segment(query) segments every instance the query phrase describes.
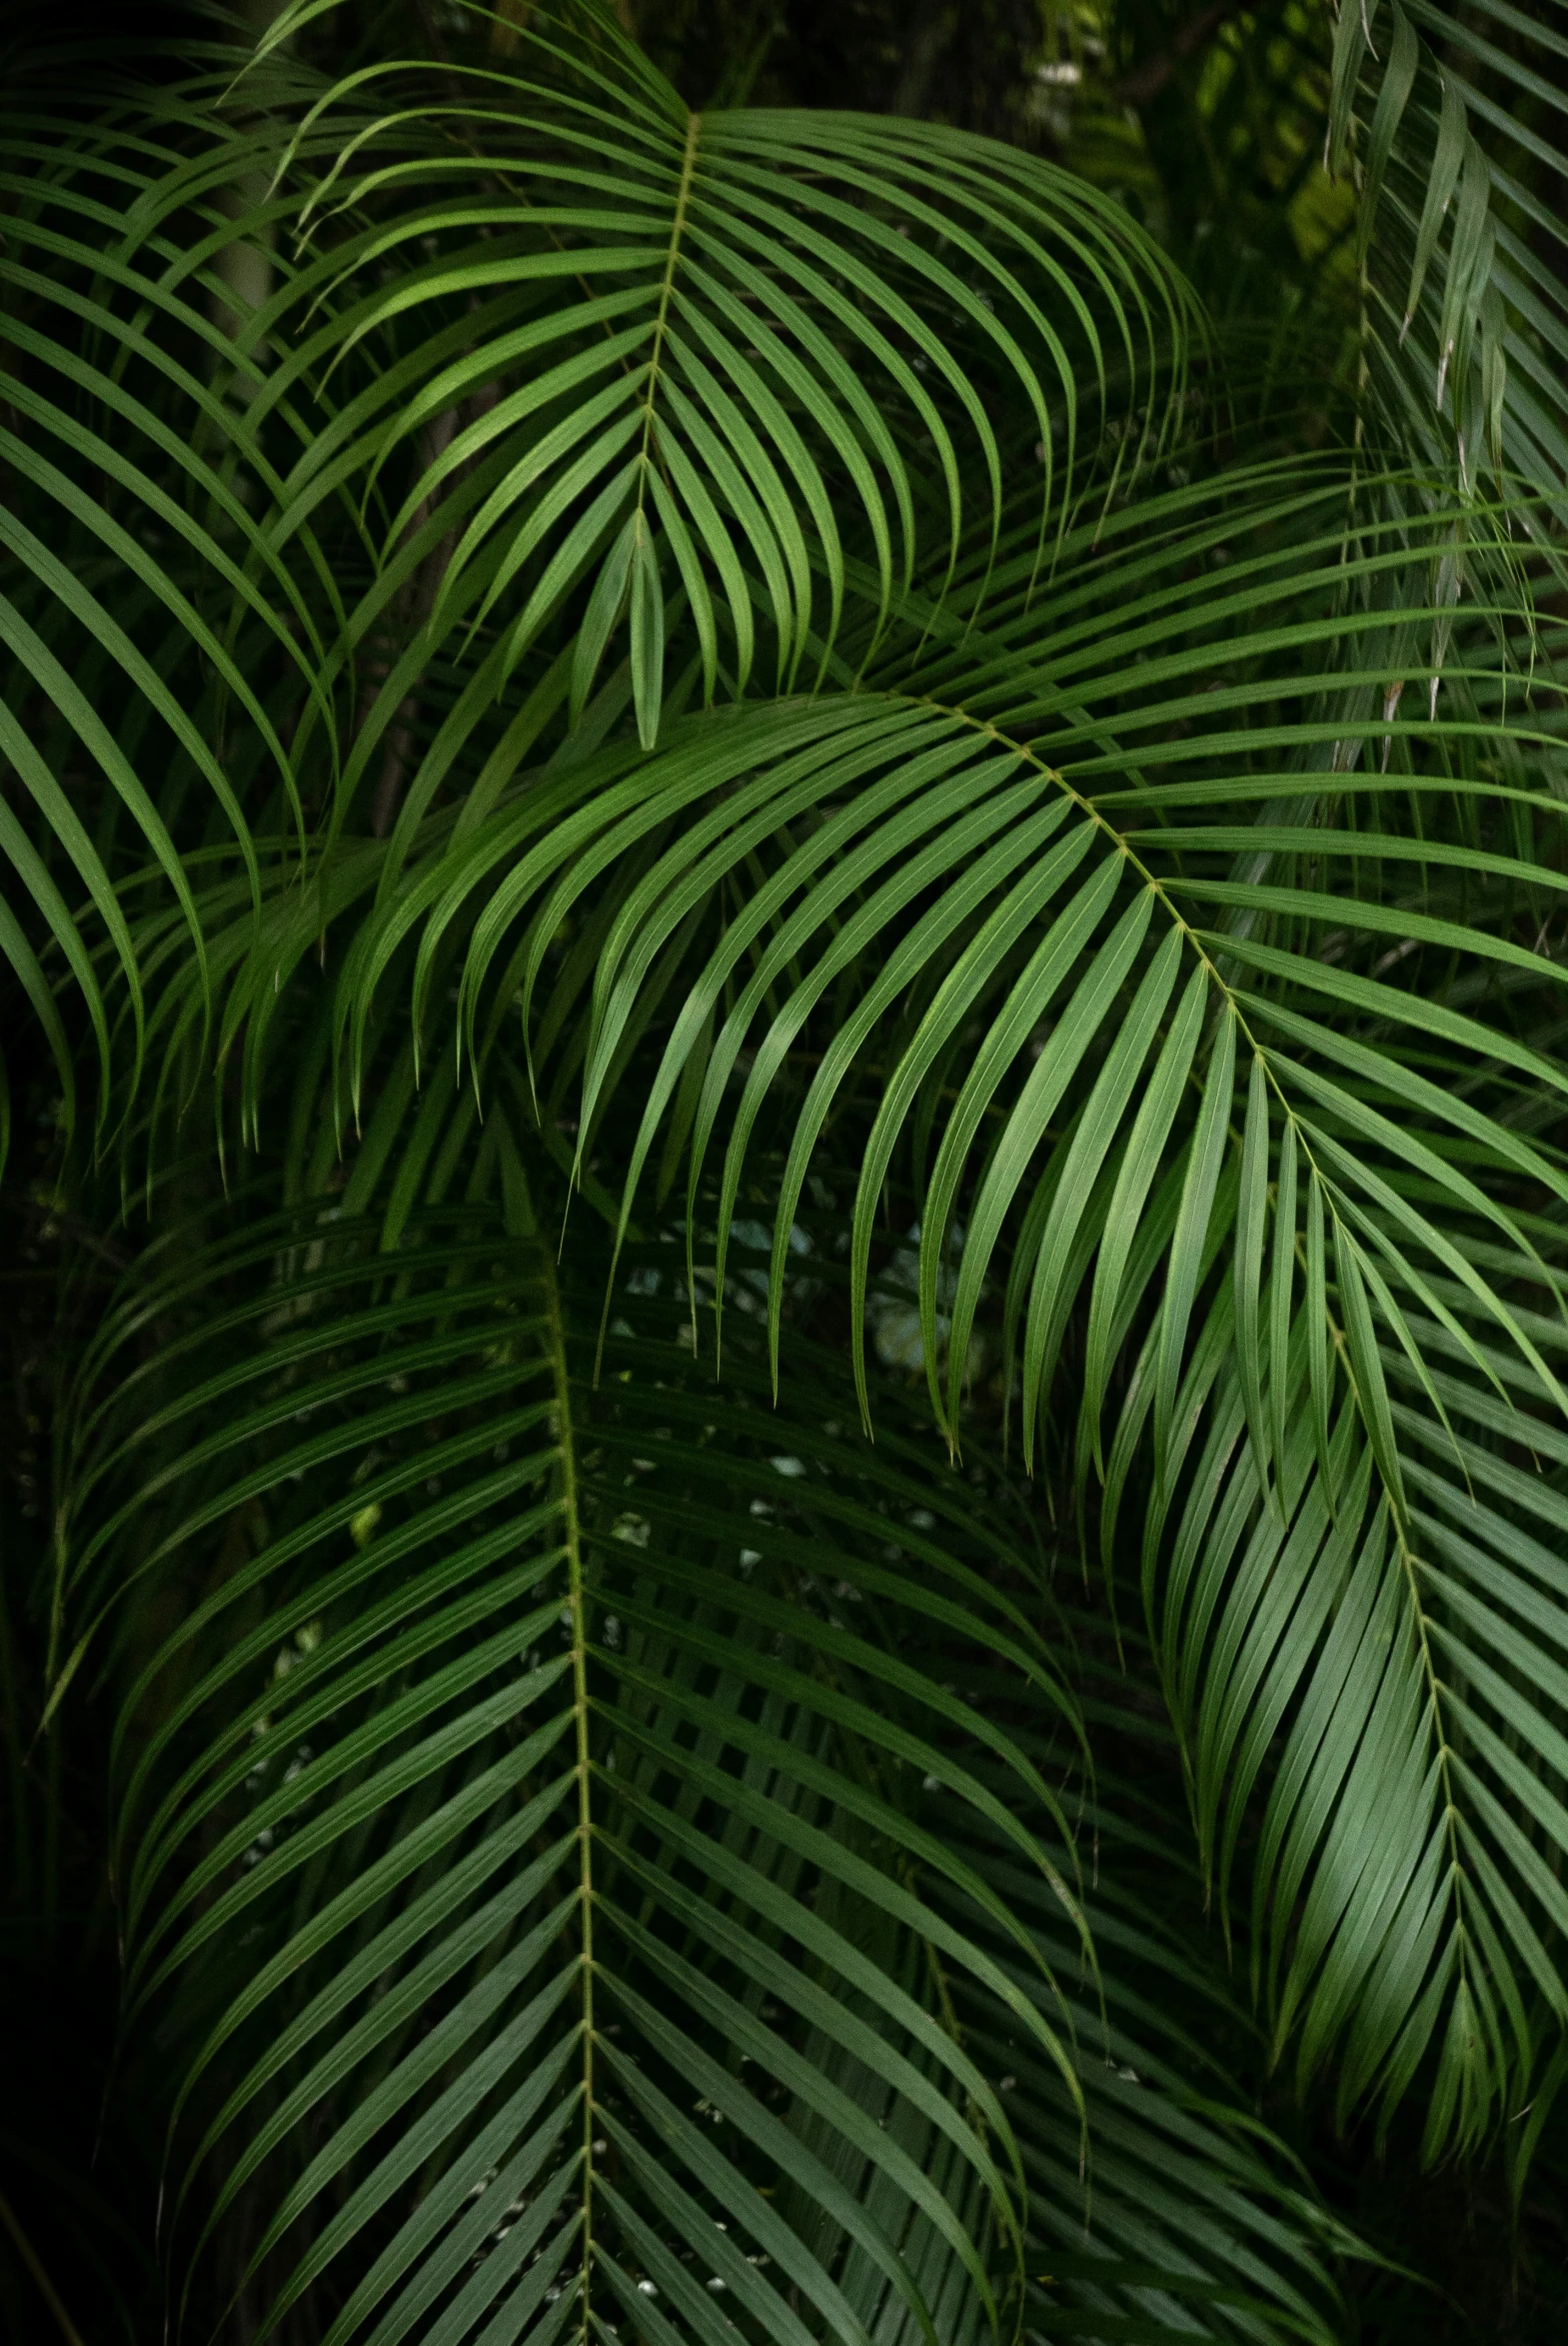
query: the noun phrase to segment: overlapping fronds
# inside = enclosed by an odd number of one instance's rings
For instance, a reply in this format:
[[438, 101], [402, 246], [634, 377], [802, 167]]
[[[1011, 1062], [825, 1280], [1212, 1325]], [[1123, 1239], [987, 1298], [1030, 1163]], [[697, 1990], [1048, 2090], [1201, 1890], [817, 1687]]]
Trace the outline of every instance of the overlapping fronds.
[[[1077, 2168], [1071, 2104], [1023, 2040], [999, 2036], [975, 2013], [972, 2042], [1001, 2073], [1031, 2189], [1030, 2327], [1039, 2335], [1090, 2338], [1333, 2339], [1343, 2334], [1344, 2310], [1324, 2268], [1335, 2249], [1356, 2250], [1234, 2093], [1232, 2082], [1210, 2048], [1215, 2036], [1239, 2039], [1246, 2027], [1211, 1967], [1193, 1959], [1158, 1911], [1118, 1885], [1137, 1842], [1105, 1814], [1088, 1817], [1102, 1867], [1099, 1894], [1086, 1897], [1084, 1911], [1103, 1959], [1106, 1993], [1102, 2011], [1085, 1999], [1075, 2012], [1074, 2055], [1093, 2151], [1080, 2210], [1073, 2205]], [[1029, 1917], [1042, 1951], [1065, 1971], [1071, 1957], [1049, 1906], [998, 1852], [980, 1867], [1014, 1912]]]
[[1488, 465], [1499, 479], [1524, 481], [1561, 525], [1568, 436], [1563, 384], [1568, 343], [1560, 312], [1565, 253], [1561, 191], [1568, 168], [1568, 110], [1562, 90], [1568, 31], [1556, 5], [1529, 12], [1490, 3], [1467, 15], [1423, 0], [1403, 4], [1338, 10], [1326, 157], [1331, 169], [1353, 175], [1358, 198], [1357, 261], [1361, 291], [1360, 343], [1364, 385], [1401, 439], [1451, 463], [1459, 483], [1470, 490]]
[[[384, 894], [421, 819], [458, 783], [471, 826], [555, 719], [597, 737], [630, 705], [647, 748], [667, 707], [728, 693], [820, 680], [840, 626], [849, 555], [870, 561], [882, 622], [918, 567], [940, 579], [968, 534], [995, 537], [1011, 450], [990, 419], [1012, 412], [1039, 450], [1036, 558], [1061, 524], [1065, 486], [1112, 416], [1158, 444], [1194, 319], [1176, 278], [1127, 219], [1067, 176], [958, 135], [849, 117], [690, 116], [612, 20], [571, 8], [534, 26], [515, 71], [390, 63], [324, 87], [280, 44], [247, 71], [122, 107], [83, 142], [63, 89], [20, 85], [9, 150], [23, 168], [5, 266], [13, 406], [5, 453], [29, 494], [8, 521], [7, 754], [53, 844], [44, 859], [13, 821], [6, 847], [48, 939], [80, 988], [98, 1044], [100, 1122], [118, 1082], [142, 1067], [144, 965], [163, 957], [162, 904], [184, 915], [182, 963], [207, 1015], [208, 937], [191, 895], [191, 851], [232, 839], [258, 905], [258, 863], [281, 838], [307, 863], [348, 824], [391, 838]], [[6, 949], [53, 1041], [69, 1110], [77, 1078], [36, 945], [13, 923]], [[106, 988], [63, 887], [80, 895], [119, 979], [129, 1033], [112, 1047]], [[70, 772], [85, 758], [104, 778], [108, 822], [92, 837], [71, 810]], [[666, 688], [666, 640], [679, 626], [683, 665]], [[130, 884], [139, 849], [163, 887]]]
[[[1254, 537], [1182, 492], [1180, 562], [1208, 543], [1223, 555], [1170, 641], [1167, 550], [1145, 536], [1006, 614], [1001, 572], [988, 626], [924, 614], [925, 643], [903, 691], [875, 689], [697, 724], [650, 764], [616, 758], [545, 781], [476, 833], [462, 861], [442, 847], [348, 956], [338, 996], [344, 1033], [409, 935], [418, 1018], [438, 968], [456, 979], [459, 1031], [482, 1068], [519, 1005], [526, 1043], [552, 1043], [571, 1084], [539, 1088], [547, 1121], [570, 1107], [582, 1159], [619, 1082], [643, 1104], [624, 1182], [623, 1227], [669, 1116], [688, 1164], [690, 1229], [710, 1167], [718, 1178], [718, 1278], [748, 1162], [765, 1137], [781, 1165], [773, 1264], [775, 1334], [792, 1221], [824, 1129], [863, 1134], [850, 1231], [851, 1330], [858, 1331], [883, 1184], [912, 1176], [919, 1219], [918, 1298], [933, 1408], [956, 1444], [976, 1317], [999, 1280], [1002, 1347], [1018, 1364], [1025, 1460], [1073, 1346], [1078, 1481], [1103, 1476], [1106, 1543], [1138, 1493], [1148, 1599], [1175, 1712], [1189, 1734], [1199, 1838], [1222, 1874], [1272, 1737], [1294, 1717], [1257, 1889], [1282, 2039], [1304, 2008], [1306, 2066], [1359, 2015], [1344, 2097], [1398, 2096], [1434, 2042], [1443, 2045], [1432, 2135], [1474, 2137], [1534, 2072], [1533, 1997], [1559, 2012], [1557, 1863], [1567, 1817], [1554, 1768], [1555, 1664], [1517, 1684], [1484, 1660], [1529, 1598], [1540, 1543], [1477, 1494], [1508, 1454], [1560, 1445], [1561, 1154], [1533, 1132], [1564, 1084], [1528, 1028], [1556, 1018], [1557, 968], [1538, 948], [1560, 891], [1559, 749], [1549, 729], [1497, 715], [1515, 613], [1504, 595], [1489, 614], [1503, 658], [1433, 650], [1444, 526], [1346, 557], [1336, 480], [1255, 483]], [[1429, 1494], [1494, 1552], [1465, 1597], [1431, 1548]], [[1392, 1660], [1366, 1683], [1337, 1658], [1361, 1602]], [[1380, 1801], [1399, 1849], [1375, 1855], [1357, 1823], [1356, 1800]], [[1523, 1732], [1547, 1773], [1515, 1783], [1508, 1736]], [[1294, 1814], [1292, 1856], [1273, 1896], [1272, 1840]], [[1487, 779], [1500, 744], [1518, 781]], [[1329, 1780], [1301, 1778], [1320, 1740]], [[1463, 1655], [1462, 1696], [1438, 1656]], [[747, 871], [744, 909], [717, 912]]]
[[[248, 60], [218, 46], [186, 80], [125, 73], [86, 121], [57, 62], [34, 63], [7, 135], [0, 843], [11, 867], [0, 943], [61, 1092], [62, 1185], [133, 1173], [154, 1219], [248, 1169], [211, 1241], [158, 1240], [81, 1370], [60, 1463], [51, 1714], [116, 1638], [126, 1682], [115, 1800], [131, 2018], [179, 2048], [167, 2219], [178, 2262], [319, 2337], [960, 2340], [994, 2334], [1332, 2338], [1322, 2219], [1218, 2091], [1206, 2110], [1174, 2009], [1214, 1993], [1188, 1944], [1109, 1880], [1096, 1901], [1073, 1877], [1075, 1710], [1027, 1520], [1138, 1593], [1202, 1884], [1282, 2076], [1331, 2079], [1339, 2119], [1420, 2103], [1428, 2155], [1483, 2146], [1559, 2074], [1568, 2009], [1564, 1004], [1561, 280], [1550, 210], [1555, 19], [1486, 36], [1421, 4], [1341, 12], [1324, 130], [1359, 205], [1349, 372], [1287, 395], [1211, 354], [1189, 289], [1119, 205], [1059, 169], [938, 127], [862, 116], [687, 109], [606, 9], [574, 1], [331, 76], [311, 44], [333, 10], [300, 0]], [[987, 1412], [1015, 1460], [1016, 1516], [978, 1459]]]
[[474, 1209], [428, 1220], [389, 1254], [375, 1225], [294, 1216], [135, 1273], [85, 1374], [71, 1574], [123, 1611], [128, 1580], [184, 1591], [178, 1627], [133, 1675], [123, 1729], [156, 1697], [160, 1728], [125, 1749], [116, 1826], [133, 2004], [185, 2049], [169, 2171], [173, 2231], [188, 2256], [214, 2252], [245, 2193], [265, 2192], [266, 2222], [248, 2250], [276, 2323], [309, 2291], [331, 2338], [549, 2336], [608, 2326], [648, 2339], [728, 2337], [737, 2319], [777, 2338], [984, 2337], [1019, 2290], [1219, 2336], [1332, 2335], [1312, 2218], [1238, 2118], [1228, 2135], [1180, 2072], [1196, 2046], [1131, 1983], [1130, 1964], [1182, 1968], [1146, 1923], [1109, 1918], [1122, 1969], [1108, 2022], [1086, 1947], [1069, 1822], [1047, 1785], [1082, 1730], [1041, 1637], [1038, 1571], [991, 1498], [902, 1437], [865, 1447], [841, 1366], [815, 1361], [807, 1412], [773, 1408], [761, 1360], [716, 1386], [690, 1363], [680, 1248], [646, 1247], [623, 1281], [600, 1390], [575, 1373], [574, 1298], [517, 1217], [510, 1228]]
[[[1236, 2083], [1264, 2074], [1267, 2050], [1201, 1924], [1201, 1881], [1188, 1853], [1169, 1726], [1137, 1699], [1157, 1683], [1130, 1623], [1111, 1640], [1109, 1614], [1074, 1609], [1068, 1592], [1063, 1624], [1071, 1631], [1082, 1709], [1097, 1751], [1094, 1787], [1075, 1810], [1076, 1846], [1093, 1865], [1080, 1902], [1099, 1957], [1092, 1980], [1074, 1965], [1068, 1916], [1020, 1874], [1010, 1854], [988, 1830], [974, 1853], [979, 1870], [1031, 1930], [1075, 2020], [1069, 2042], [1086, 2109], [1090, 2159], [1079, 2197], [1075, 2107], [1017, 2030], [995, 2023], [958, 1989], [972, 2046], [999, 2076], [1030, 2180], [1031, 2262], [1026, 2334], [1093, 2338], [1336, 2339], [1346, 2334], [1347, 2312], [1333, 2281], [1333, 2259], [1365, 2257], [1364, 2244], [1343, 2232]], [[1006, 1704], [1006, 1684], [976, 1661], [962, 1683], [976, 1703]], [[991, 1942], [1026, 1994], [1037, 1995], [1036, 1981], [1010, 1948]], [[1050, 1737], [1019, 1727], [1025, 1746], [1044, 1768], [1056, 1756]], [[974, 1824], [953, 1804], [946, 1827], [973, 1849]]]

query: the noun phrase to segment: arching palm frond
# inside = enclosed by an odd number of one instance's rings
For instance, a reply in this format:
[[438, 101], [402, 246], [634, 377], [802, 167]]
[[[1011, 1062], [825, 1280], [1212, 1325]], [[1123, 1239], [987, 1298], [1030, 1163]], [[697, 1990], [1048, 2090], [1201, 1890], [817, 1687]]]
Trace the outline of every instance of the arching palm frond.
[[[389, 1255], [363, 1226], [298, 1217], [134, 1278], [90, 1374], [114, 1378], [108, 1414], [83, 1417], [73, 1578], [116, 1610], [133, 1584], [184, 1588], [179, 1627], [137, 1670], [125, 1720], [156, 1699], [162, 1725], [126, 1758], [117, 1833], [134, 2009], [154, 2002], [190, 2049], [176, 2113], [177, 2176], [216, 2161], [204, 2237], [264, 2194], [257, 2246], [273, 2322], [309, 2287], [330, 2292], [334, 2336], [476, 2335], [500, 2304], [531, 2336], [633, 2317], [647, 2336], [727, 2334], [730, 2305], [780, 2338], [985, 2333], [1020, 2253], [1017, 2153], [1006, 2111], [951, 2020], [951, 1990], [963, 1977], [1070, 2080], [1039, 1952], [977, 1870], [921, 1817], [937, 1777], [1031, 1867], [1055, 1798], [1003, 1730], [902, 1655], [910, 1623], [1016, 1670], [1019, 1701], [1066, 1701], [1034, 1626], [1028, 1558], [914, 1453], [871, 1455], [843, 1429], [777, 1415], [746, 1388], [683, 1373], [674, 1299], [653, 1334], [614, 1333], [601, 1395], [582, 1382], [572, 1310], [514, 1192], [513, 1229], [472, 1213], [425, 1225]], [[967, 1899], [1045, 1992], [1032, 1999], [992, 1951], [932, 1904], [927, 1881]], [[1011, 1807], [971, 1770], [971, 1749], [1016, 1779]], [[963, 2316], [940, 2329], [932, 2275]], [[895, 1521], [903, 1560], [880, 1560]]]

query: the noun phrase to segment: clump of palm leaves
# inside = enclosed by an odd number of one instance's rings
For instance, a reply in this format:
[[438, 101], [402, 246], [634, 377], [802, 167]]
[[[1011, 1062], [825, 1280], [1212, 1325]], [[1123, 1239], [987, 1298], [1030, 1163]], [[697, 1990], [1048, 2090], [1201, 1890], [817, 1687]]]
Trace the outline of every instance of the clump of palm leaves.
[[[83, 59], [34, 33], [12, 62], [4, 308], [4, 954], [12, 983], [7, 1138], [31, 1281], [54, 1276], [33, 1459], [6, 1549], [11, 1748], [18, 1909], [56, 1917], [61, 1750], [99, 1786], [122, 1992], [104, 2108], [140, 2084], [160, 2179], [144, 2295], [194, 2334], [426, 2341], [1341, 2338], [1358, 2238], [1289, 2146], [1294, 2095], [1433, 2161], [1498, 2157], [1523, 2191], [1566, 2067], [1568, 1224], [1562, 1103], [1564, 341], [1549, 137], [1498, 99], [1550, 90], [1528, 59], [1425, 6], [1354, 9], [1303, 37], [1345, 241], [1308, 302], [1221, 314], [1113, 191], [1037, 155], [933, 122], [776, 107], [693, 111], [598, 0], [362, 28], [335, 0], [295, 0], [263, 25]], [[3, 2204], [29, 2314], [70, 2326], [71, 2273], [40, 2251], [25, 2183]]]

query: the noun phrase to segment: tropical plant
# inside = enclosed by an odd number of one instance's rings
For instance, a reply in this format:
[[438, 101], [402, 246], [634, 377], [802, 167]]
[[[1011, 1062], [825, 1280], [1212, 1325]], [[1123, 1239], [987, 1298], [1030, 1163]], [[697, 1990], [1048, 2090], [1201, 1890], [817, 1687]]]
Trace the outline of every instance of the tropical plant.
[[[32, 22], [8, 72], [1, 746], [20, 1471], [2, 1606], [18, 1978], [113, 1930], [120, 2009], [63, 2062], [111, 2178], [19, 2128], [1, 2204], [19, 2321], [72, 2330], [75, 2290], [124, 2331], [332, 2341], [906, 2341], [1347, 2338], [1379, 2251], [1317, 2150], [1330, 2126], [1529, 2190], [1567, 2073], [1568, 1156], [1562, 1145], [1564, 327], [1553, 22], [1396, 3], [1170, 27], [1156, 11], [1050, 20], [1045, 82], [1076, 110], [1010, 147], [950, 121], [746, 101], [767, 59], [738, 10], [715, 104], [691, 105], [650, 54], [691, 55], [685, 17], [638, 40], [599, 0], [364, 16], [343, 0], [75, 45]], [[1169, 166], [1181, 108], [1208, 142], [1210, 193]], [[1244, 254], [1262, 216], [1290, 263], [1257, 298]]]

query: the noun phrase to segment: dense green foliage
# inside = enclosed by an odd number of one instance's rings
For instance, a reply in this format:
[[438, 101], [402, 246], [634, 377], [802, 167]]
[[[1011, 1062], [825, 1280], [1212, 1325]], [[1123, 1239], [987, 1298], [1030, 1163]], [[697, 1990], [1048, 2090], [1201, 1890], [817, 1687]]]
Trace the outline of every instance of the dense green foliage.
[[12, 1453], [0, 1563], [9, 2091], [0, 2123], [0, 2308], [19, 2336], [735, 2346], [1369, 2337], [1561, 2334], [1568, 2131], [1568, 1163], [1561, 947], [1567, 867], [1562, 9], [1371, 0], [1358, 9], [756, 8], [289, 5], [21, 27], [7, 56], [0, 357], [0, 932]]

